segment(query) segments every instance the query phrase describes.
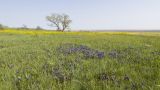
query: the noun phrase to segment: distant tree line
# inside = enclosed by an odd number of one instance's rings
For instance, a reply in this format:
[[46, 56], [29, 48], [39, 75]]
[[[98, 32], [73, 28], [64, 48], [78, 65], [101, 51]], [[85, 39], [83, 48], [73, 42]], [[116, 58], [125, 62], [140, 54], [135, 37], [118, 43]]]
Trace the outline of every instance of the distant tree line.
[[[70, 25], [72, 21], [69, 16], [70, 15], [64, 14], [59, 14], [56, 13], [52, 14], [48, 16], [46, 16], [46, 20], [50, 22], [49, 26], [54, 27], [56, 27], [57, 32], [58, 31], [62, 31], [62, 32], [66, 30], [66, 29], [70, 29]], [[32, 30], [34, 29], [35, 30], [45, 30], [39, 26], [38, 26], [35, 28], [28, 28], [27, 25], [22, 25], [22, 27], [14, 28], [15, 29], [22, 30], [20, 29], [25, 30], [33, 29]], [[1, 24], [0, 25], [0, 30], [4, 30], [6, 28], [10, 28]]]
[[38, 26], [35, 28], [30, 28], [26, 26], [28, 25], [21, 25], [23, 26], [15, 29], [24, 30], [45, 30], [39, 26]]

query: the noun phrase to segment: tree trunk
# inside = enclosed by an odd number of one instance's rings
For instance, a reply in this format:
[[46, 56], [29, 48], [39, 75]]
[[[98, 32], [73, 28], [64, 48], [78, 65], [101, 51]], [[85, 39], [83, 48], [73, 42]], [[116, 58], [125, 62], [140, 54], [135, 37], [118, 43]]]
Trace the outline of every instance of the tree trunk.
[[60, 27], [58, 25], [57, 27], [57, 31], [60, 31]]

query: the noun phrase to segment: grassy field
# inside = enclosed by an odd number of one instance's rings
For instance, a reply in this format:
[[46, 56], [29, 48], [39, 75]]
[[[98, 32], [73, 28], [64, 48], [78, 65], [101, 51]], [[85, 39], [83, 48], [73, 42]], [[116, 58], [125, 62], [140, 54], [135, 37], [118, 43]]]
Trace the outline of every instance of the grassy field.
[[160, 90], [160, 33], [158, 32], [121, 32], [65, 32], [43, 31], [37, 31], [15, 30], [4, 30], [0, 32], [0, 90]]

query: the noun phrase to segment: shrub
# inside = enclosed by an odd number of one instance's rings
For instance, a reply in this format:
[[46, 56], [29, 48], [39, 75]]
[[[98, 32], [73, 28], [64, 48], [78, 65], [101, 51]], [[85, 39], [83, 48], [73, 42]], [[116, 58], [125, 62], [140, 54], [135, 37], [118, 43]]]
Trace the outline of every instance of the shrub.
[[44, 29], [39, 26], [38, 27], [37, 25], [36, 30], [42, 30]]
[[3, 30], [4, 28], [4, 27], [1, 23], [0, 25], [0, 30]]

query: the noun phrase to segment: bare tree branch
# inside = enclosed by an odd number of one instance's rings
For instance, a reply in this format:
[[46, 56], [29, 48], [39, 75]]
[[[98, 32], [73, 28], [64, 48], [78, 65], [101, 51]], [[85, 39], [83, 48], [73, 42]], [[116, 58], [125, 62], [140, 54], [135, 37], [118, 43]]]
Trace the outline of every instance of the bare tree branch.
[[61, 20], [62, 26], [62, 31], [63, 31], [67, 28], [69, 28], [69, 26], [72, 21], [71, 19], [70, 21], [70, 17], [68, 15], [64, 14], [62, 16], [62, 22]]

